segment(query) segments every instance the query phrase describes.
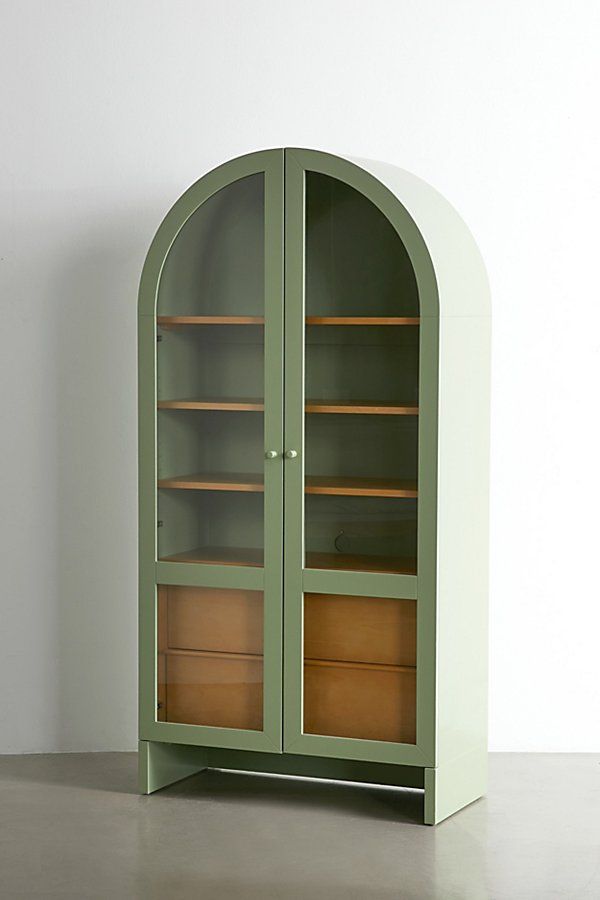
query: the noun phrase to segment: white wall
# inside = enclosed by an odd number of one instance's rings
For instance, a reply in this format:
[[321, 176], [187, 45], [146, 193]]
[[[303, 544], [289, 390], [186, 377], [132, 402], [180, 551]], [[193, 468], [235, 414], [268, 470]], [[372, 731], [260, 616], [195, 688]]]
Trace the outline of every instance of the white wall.
[[594, 750], [600, 743], [598, 706], [600, 602], [597, 574], [600, 499], [598, 401], [600, 310], [597, 275], [599, 190], [597, 88], [600, 75], [600, 8], [595, 0], [487, 2], [483, 0], [307, 0], [302, 4], [273, 0], [86, 0], [5, 0], [1, 14], [2, 137], [0, 141], [2, 322], [2, 554], [0, 751], [132, 749], [136, 733], [136, 435], [135, 312], [137, 281], [148, 243], [167, 208], [190, 183], [221, 160], [258, 148], [285, 145], [307, 146], [394, 162], [430, 181], [457, 206], [476, 235], [489, 268], [494, 300], [491, 646], [491, 748], [498, 750]]

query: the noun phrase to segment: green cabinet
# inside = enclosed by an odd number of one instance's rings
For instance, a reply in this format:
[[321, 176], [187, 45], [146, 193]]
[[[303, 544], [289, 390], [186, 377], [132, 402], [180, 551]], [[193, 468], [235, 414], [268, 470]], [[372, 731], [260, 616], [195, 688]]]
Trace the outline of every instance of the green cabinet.
[[424, 789], [426, 822], [435, 823], [483, 794], [486, 774], [488, 402], [489, 386], [489, 301], [485, 271], [472, 238], [457, 214], [436, 191], [410, 174], [378, 162], [354, 161], [311, 150], [281, 149], [254, 153], [223, 164], [192, 186], [167, 214], [150, 248], [141, 280], [139, 314], [140, 502], [140, 783], [146, 794], [208, 766], [354, 780]]

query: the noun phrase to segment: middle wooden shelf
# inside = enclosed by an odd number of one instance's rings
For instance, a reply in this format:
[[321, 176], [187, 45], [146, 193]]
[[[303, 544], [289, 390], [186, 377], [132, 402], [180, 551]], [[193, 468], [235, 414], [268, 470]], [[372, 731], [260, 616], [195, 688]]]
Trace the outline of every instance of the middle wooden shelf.
[[[418, 406], [413, 403], [398, 403], [385, 400], [325, 399], [305, 399], [305, 412], [311, 414], [353, 414], [417, 416], [419, 412]], [[264, 401], [259, 398], [185, 398], [162, 400], [157, 400], [157, 409], [245, 411], [264, 411]]]
[[[317, 476], [305, 477], [305, 494], [356, 496], [417, 498], [417, 484], [415, 480], [384, 478], [375, 478], [360, 476]], [[264, 480], [262, 474], [238, 473], [194, 473], [158, 479], [158, 488], [164, 489], [258, 492], [264, 491]]]

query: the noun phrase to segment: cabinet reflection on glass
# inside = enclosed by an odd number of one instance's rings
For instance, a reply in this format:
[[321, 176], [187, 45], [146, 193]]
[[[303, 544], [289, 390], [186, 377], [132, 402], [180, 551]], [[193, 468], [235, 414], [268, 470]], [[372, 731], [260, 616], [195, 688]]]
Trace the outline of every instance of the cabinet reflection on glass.
[[415, 743], [416, 725], [416, 601], [408, 600], [314, 593], [304, 596], [304, 733], [407, 743]]
[[263, 730], [263, 593], [257, 591], [160, 585], [158, 589], [158, 652], [157, 719], [161, 721], [240, 729]]

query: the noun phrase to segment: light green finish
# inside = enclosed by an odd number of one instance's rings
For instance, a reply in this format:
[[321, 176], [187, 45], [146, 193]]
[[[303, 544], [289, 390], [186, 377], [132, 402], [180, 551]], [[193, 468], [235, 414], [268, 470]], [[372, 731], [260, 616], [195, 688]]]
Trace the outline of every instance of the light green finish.
[[[185, 777], [195, 774], [205, 768], [221, 769], [359, 782], [416, 789], [424, 789], [425, 768], [417, 766], [395, 765], [304, 755], [270, 753], [196, 746], [196, 747], [154, 742], [140, 742], [140, 752], [143, 761], [140, 773], [140, 792], [150, 793]], [[151, 776], [147, 776], [150, 768]]]
[[253, 590], [264, 590], [265, 576], [262, 568], [254, 567], [217, 565], [189, 563], [162, 562], [158, 561], [155, 566], [156, 576], [156, 584], [168, 584], [190, 586], [199, 585], [214, 588], [229, 588]]
[[405, 599], [417, 599], [417, 576], [377, 573], [344, 571], [340, 570], [304, 569], [302, 576], [302, 587], [305, 592], [328, 593], [340, 593], [350, 595]]
[[[158, 517], [156, 502], [157, 457], [156, 418], [157, 383], [155, 314], [161, 275], [169, 251], [181, 230], [200, 206], [229, 184], [257, 173], [264, 173], [264, 332], [264, 446], [283, 447], [283, 379], [281, 363], [283, 346], [283, 151], [273, 150], [248, 155], [225, 164], [198, 181], [180, 198], [163, 221], [149, 250], [140, 285], [139, 312], [140, 529], [140, 739], [147, 741], [167, 741], [175, 744], [206, 745], [281, 752], [282, 664], [282, 611], [281, 596], [283, 541], [283, 461], [271, 460], [264, 470], [264, 534], [265, 564], [264, 571], [251, 567], [221, 566], [157, 562], [156, 526]], [[156, 722], [156, 583], [264, 590], [264, 728], [263, 732]]]
[[483, 745], [451, 761], [434, 768], [425, 768], [424, 773], [425, 805], [424, 812], [424, 823], [428, 825], [436, 825], [467, 805], [483, 796], [487, 788], [487, 747]]
[[[435, 700], [436, 732], [435, 769], [427, 769], [426, 790], [427, 822], [436, 822], [485, 793], [486, 785], [487, 724], [488, 560], [490, 339], [490, 298], [486, 272], [473, 237], [459, 215], [437, 191], [413, 175], [386, 164], [362, 160], [358, 162], [399, 197], [419, 227], [431, 256], [439, 293], [439, 336], [430, 338], [430, 353], [438, 358], [437, 463], [435, 520], [427, 521], [428, 540], [438, 540], [435, 567], [419, 570], [419, 596], [426, 578], [435, 590], [436, 695]], [[421, 311], [422, 340], [427, 340], [427, 311]], [[421, 380], [433, 377], [433, 367], [421, 371]], [[421, 500], [429, 485], [419, 484]], [[430, 441], [422, 450], [433, 452], [435, 447]], [[421, 426], [427, 412], [421, 409]]]
[[[149, 252], [140, 290], [140, 723], [143, 780], [153, 790], [179, 777], [180, 765], [196, 771], [206, 766], [364, 781], [424, 788], [426, 823], [438, 822], [485, 792], [487, 711], [487, 573], [489, 346], [489, 287], [479, 253], [465, 224], [442, 196], [415, 176], [379, 162], [341, 158], [314, 151], [293, 149], [255, 153], [219, 167], [187, 191], [166, 218]], [[304, 183], [306, 171], [321, 173], [358, 191], [380, 210], [400, 235], [415, 275], [419, 299], [418, 535], [418, 570], [416, 576], [304, 569], [305, 363]], [[257, 171], [266, 171], [268, 222], [265, 237], [266, 388], [264, 451], [266, 455], [265, 569], [156, 562], [155, 301], [163, 260], [179, 229], [201, 202], [232, 181]], [[416, 599], [417, 607], [417, 744], [409, 745], [302, 734], [302, 591]], [[265, 648], [271, 647], [271, 667], [265, 669], [267, 733], [155, 722], [155, 583], [165, 583], [265, 589]], [[325, 416], [315, 416], [314, 435], [323, 457], [310, 462], [310, 471], [327, 473]], [[328, 363], [318, 354], [319, 335], [307, 349], [316, 378], [326, 377]], [[409, 453], [411, 424], [407, 420], [397, 425], [404, 456]], [[281, 658], [282, 593], [285, 601], [282, 697]], [[407, 329], [400, 338], [385, 338], [385, 354], [394, 352], [388, 340], [412, 341]], [[285, 435], [282, 431], [283, 373], [285, 377]], [[392, 468], [395, 459], [390, 447], [384, 462]], [[285, 523], [281, 529], [282, 489], [284, 493]], [[285, 537], [285, 564], [282, 569], [282, 533]], [[283, 744], [278, 726], [283, 715]], [[285, 182], [285, 230], [282, 220]], [[346, 460], [350, 475], [355, 462]], [[284, 312], [285, 344], [282, 350]]]
[[139, 784], [139, 792], [143, 794], [149, 794], [201, 771], [207, 766], [203, 760], [207, 751], [192, 747], [178, 746], [166, 743], [139, 741], [139, 768], [138, 772]]
[[[401, 203], [380, 182], [352, 162], [315, 151], [293, 149], [286, 152], [286, 342], [285, 349], [287, 413], [285, 427], [285, 444], [299, 449], [301, 461], [304, 455], [304, 321], [305, 311], [304, 250], [305, 222], [305, 171], [318, 172], [341, 181], [363, 194], [386, 216], [401, 237], [416, 276], [423, 319], [420, 331], [419, 502], [418, 548], [419, 552], [417, 579], [402, 576], [310, 570], [302, 576], [304, 545], [304, 472], [295, 459], [293, 470], [286, 468], [285, 487], [285, 649], [284, 746], [287, 751], [395, 763], [432, 765], [435, 760], [435, 583], [435, 561], [436, 509], [435, 505], [437, 386], [437, 288], [431, 260], [419, 230]], [[308, 584], [315, 590], [341, 594], [354, 584], [354, 593], [378, 596], [378, 582], [383, 596], [415, 596], [415, 582], [418, 599], [417, 639], [417, 745], [401, 744], [302, 734], [303, 610], [302, 590]], [[430, 487], [421, 492], [421, 485]]]

